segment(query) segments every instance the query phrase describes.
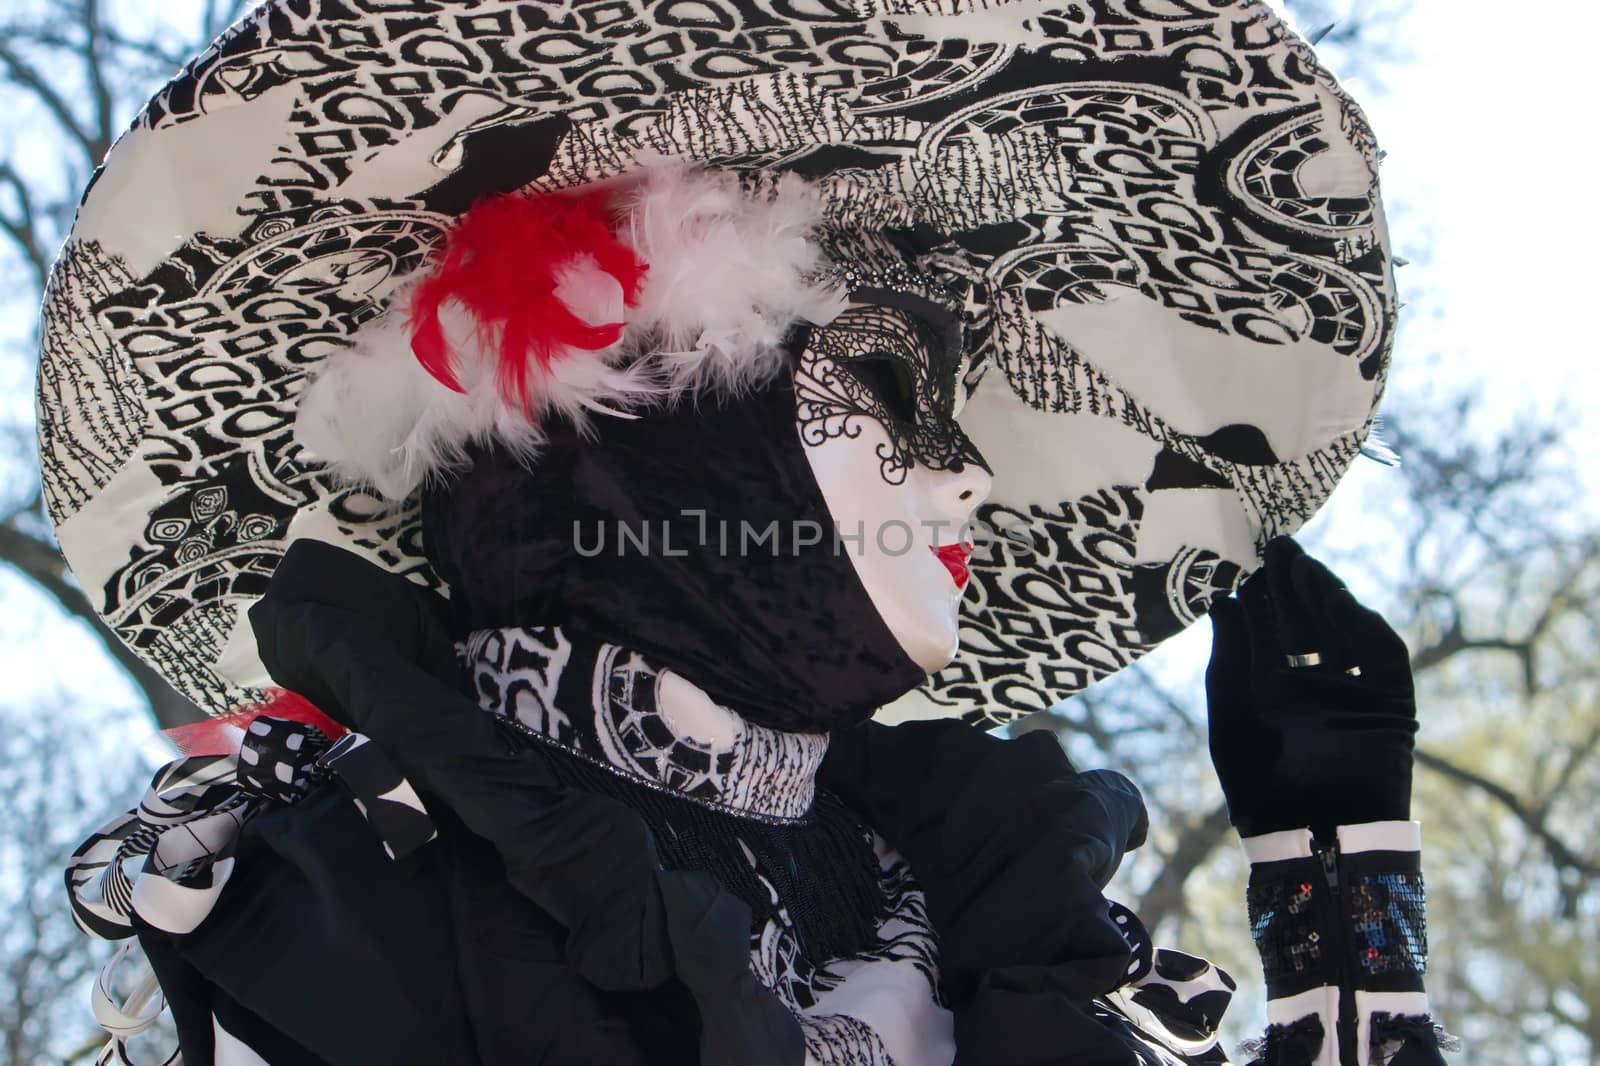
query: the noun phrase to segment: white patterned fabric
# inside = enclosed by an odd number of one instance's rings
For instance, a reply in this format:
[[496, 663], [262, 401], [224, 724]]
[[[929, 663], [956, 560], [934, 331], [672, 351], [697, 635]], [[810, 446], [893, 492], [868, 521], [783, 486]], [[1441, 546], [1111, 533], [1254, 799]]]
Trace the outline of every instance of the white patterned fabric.
[[753, 939], [752, 970], [800, 1019], [810, 1066], [946, 1066], [955, 1056], [953, 1017], [938, 999], [938, 942], [928, 918], [925, 900], [905, 859], [875, 836], [881, 871], [880, 886], [887, 903], [877, 929], [877, 943], [871, 950], [816, 966], [805, 962], [792, 929], [780, 914]]
[[[650, 666], [640, 655], [612, 644], [571, 641], [558, 627], [476, 631], [458, 649], [481, 707], [529, 736], [626, 779], [693, 801], [719, 814], [739, 837], [741, 824], [801, 825], [812, 816], [817, 774], [827, 749], [828, 736], [785, 733], [756, 725], [705, 699], [694, 687]], [[810, 1066], [948, 1066], [954, 1055], [953, 1018], [938, 1000], [938, 948], [923, 896], [906, 861], [874, 834], [879, 896], [874, 943], [863, 952], [818, 963], [808, 957], [784, 896], [743, 841], [738, 846], [776, 914], [751, 935], [751, 970], [800, 1020]]]
[[[663, 788], [711, 807], [777, 822], [797, 822], [810, 811], [815, 794], [815, 776], [827, 751], [827, 735], [787, 733], [753, 724], [702, 697], [691, 706], [662, 697], [677, 676], [651, 667], [637, 654], [615, 645], [602, 644], [592, 662], [571, 663], [572, 645], [557, 626], [534, 629], [506, 628], [473, 633], [460, 650], [480, 705], [532, 735], [631, 779]], [[567, 667], [590, 671], [583, 679], [591, 700], [557, 706], [557, 694]], [[693, 686], [679, 680], [686, 698], [694, 700]]]
[[292, 538], [321, 537], [431, 584], [412, 513], [338, 483], [292, 439], [296, 400], [325, 359], [378, 314], [474, 199], [492, 191], [565, 189], [624, 173], [648, 152], [738, 171], [756, 193], [789, 172], [815, 186], [829, 227], [896, 233], [963, 310], [974, 391], [962, 420], [995, 472], [957, 660], [891, 713], [961, 715], [996, 723], [1051, 704], [1125, 665], [1190, 622], [1255, 564], [1258, 544], [1309, 519], [1361, 448], [1382, 390], [1396, 310], [1372, 137], [1359, 110], [1263, 2], [898, 2], [411, 0], [403, 14], [381, 0], [268, 0], [156, 95], [97, 175], [48, 288], [38, 386], [46, 495], [66, 559], [113, 630], [208, 711], [224, 711], [266, 680], [242, 620]]

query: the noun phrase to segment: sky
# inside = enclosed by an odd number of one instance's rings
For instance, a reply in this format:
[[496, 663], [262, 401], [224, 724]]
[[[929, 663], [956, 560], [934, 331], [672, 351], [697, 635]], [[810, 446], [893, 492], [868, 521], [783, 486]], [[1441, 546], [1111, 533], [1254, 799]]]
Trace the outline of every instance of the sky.
[[[1397, 275], [1406, 306], [1389, 387], [1396, 403], [1468, 380], [1490, 398], [1489, 415], [1508, 419], [1521, 410], [1569, 411], [1581, 453], [1594, 452], [1600, 428], [1589, 401], [1597, 381], [1600, 334], [1583, 323], [1595, 272], [1589, 257], [1600, 245], [1600, 215], [1588, 206], [1588, 169], [1596, 164], [1592, 44], [1600, 33], [1600, 5], [1588, 0], [1554, 0], [1527, 8], [1493, 0], [1418, 0], [1397, 27], [1397, 47], [1411, 53], [1408, 62], [1385, 69], [1380, 82], [1352, 76], [1346, 86], [1362, 103], [1387, 157], [1381, 174], [1395, 249], [1413, 262]], [[1588, 464], [1588, 507], [1595, 508], [1597, 464]], [[1538, 11], [1521, 22], [1508, 12]]]

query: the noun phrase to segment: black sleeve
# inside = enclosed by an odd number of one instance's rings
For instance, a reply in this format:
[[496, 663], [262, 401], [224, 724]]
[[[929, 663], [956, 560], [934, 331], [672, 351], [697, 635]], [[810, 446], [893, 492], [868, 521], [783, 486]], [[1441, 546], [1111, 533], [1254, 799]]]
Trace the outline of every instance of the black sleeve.
[[[661, 925], [648, 893], [641, 892], [658, 865], [648, 829], [631, 811], [604, 797], [561, 789], [536, 753], [511, 749], [497, 727], [453, 682], [453, 647], [429, 604], [433, 595], [340, 549], [305, 539], [288, 550], [267, 593], [249, 612], [262, 660], [273, 679], [380, 744], [416, 788], [447, 803], [471, 831], [497, 844], [505, 860], [509, 878], [525, 895], [582, 939], [587, 922], [631, 914], [638, 928], [649, 931]], [[587, 976], [603, 987], [649, 987], [668, 975], [667, 944], [646, 934], [632, 959], [621, 953], [586, 958]]]
[[495, 722], [463, 691], [438, 597], [339, 548], [304, 539], [285, 552], [266, 595], [249, 611], [261, 658], [272, 678], [378, 743], [420, 794], [446, 803], [470, 831], [496, 845], [512, 886], [568, 929], [567, 959], [579, 974], [604, 990], [652, 988], [676, 975], [693, 993], [702, 1019], [701, 1059], [704, 1066], [730, 1066], [757, 1056], [776, 1064], [803, 1058], [799, 1025], [770, 992], [755, 982], [748, 965], [750, 909], [698, 872], [661, 870], [649, 829], [635, 812], [607, 796], [561, 788], [536, 750], [508, 743]]

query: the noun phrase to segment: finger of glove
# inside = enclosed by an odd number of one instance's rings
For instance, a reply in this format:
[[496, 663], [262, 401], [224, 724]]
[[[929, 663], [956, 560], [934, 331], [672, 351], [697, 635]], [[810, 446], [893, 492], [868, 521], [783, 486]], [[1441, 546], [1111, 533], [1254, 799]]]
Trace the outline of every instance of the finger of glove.
[[1243, 606], [1236, 600], [1217, 600], [1211, 608], [1213, 635], [1212, 653], [1205, 675], [1208, 740], [1214, 762], [1229, 749], [1231, 737], [1248, 728], [1251, 721], [1259, 716], [1253, 672], [1256, 655], [1252, 647], [1251, 629]]
[[[1214, 638], [1213, 653], [1206, 677], [1208, 750], [1219, 781], [1228, 800], [1231, 818], [1236, 821], [1250, 817], [1256, 808], [1252, 783], [1261, 773], [1262, 752], [1272, 749], [1276, 729], [1264, 720], [1264, 709], [1257, 696], [1260, 686], [1255, 664], [1259, 654], [1252, 648], [1252, 629], [1244, 606], [1237, 599], [1214, 602], [1212, 609]], [[1266, 639], [1272, 639], [1269, 626]]]
[[1295, 578], [1296, 571], [1309, 557], [1288, 537], [1276, 539], [1268, 543], [1264, 569], [1267, 579], [1267, 592], [1272, 623], [1277, 629], [1279, 643], [1286, 654], [1303, 654], [1315, 652], [1326, 657], [1328, 653], [1326, 626], [1314, 601], [1304, 596]]
[[1304, 550], [1290, 535], [1280, 535], [1268, 540], [1263, 549], [1262, 557], [1265, 563], [1269, 564], [1288, 565], [1294, 558], [1306, 556]]
[[1096, 769], [1081, 773], [1078, 782], [1098, 799], [1106, 814], [1104, 835], [1109, 839], [1118, 853], [1133, 851], [1144, 844], [1148, 832], [1148, 811], [1141, 792], [1131, 779], [1117, 771], [1109, 769]]
[[1308, 624], [1315, 628], [1314, 647], [1323, 657], [1323, 665], [1326, 669], [1342, 671], [1358, 661], [1353, 637], [1328, 610], [1333, 599], [1350, 596], [1343, 581], [1320, 561], [1303, 553], [1292, 562], [1289, 576], [1298, 603], [1304, 606]]
[[1220, 598], [1212, 602], [1209, 613], [1212, 625], [1212, 647], [1205, 675], [1208, 700], [1238, 703], [1247, 700], [1252, 657], [1250, 632], [1243, 607], [1237, 600]]
[[1270, 589], [1270, 577], [1264, 569], [1255, 574], [1240, 587], [1237, 598], [1245, 624], [1251, 660], [1250, 668], [1252, 685], [1259, 686], [1262, 679], [1284, 664], [1287, 652], [1282, 642], [1282, 635]]
[[1404, 641], [1378, 612], [1364, 606], [1347, 589], [1342, 589], [1325, 600], [1324, 611], [1331, 627], [1339, 633], [1341, 641], [1349, 648], [1350, 662], [1360, 665], [1363, 677], [1390, 689], [1408, 694], [1412, 691], [1412, 674], [1408, 649]]

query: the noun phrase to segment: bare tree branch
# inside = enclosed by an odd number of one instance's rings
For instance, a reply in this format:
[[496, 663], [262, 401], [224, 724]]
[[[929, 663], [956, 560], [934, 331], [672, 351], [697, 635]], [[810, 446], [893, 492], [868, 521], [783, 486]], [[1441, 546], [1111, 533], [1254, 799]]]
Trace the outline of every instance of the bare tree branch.
[[54, 599], [69, 614], [88, 624], [145, 697], [159, 726], [165, 728], [199, 720], [204, 715], [194, 704], [171, 687], [164, 678], [115, 635], [95, 611], [81, 589], [70, 580], [65, 563], [53, 547], [21, 532], [10, 523], [0, 525], [0, 561], [15, 567]]
[[1538, 806], [1538, 812], [1541, 817], [1547, 814], [1550, 806], [1556, 798], [1566, 793], [1579, 769], [1590, 761], [1600, 747], [1600, 721], [1595, 721], [1583, 742], [1566, 752], [1562, 768], [1556, 775], [1555, 780], [1547, 791], [1546, 799]]
[[29, 188], [9, 162], [0, 163], [0, 184], [9, 189], [16, 202], [16, 213], [0, 212], [0, 226], [16, 247], [29, 267], [41, 293], [47, 281], [50, 262]]
[[90, 167], [97, 165], [105, 157], [115, 137], [114, 103], [113, 96], [106, 79], [107, 67], [103, 53], [101, 27], [101, 0], [83, 0], [83, 21], [85, 36], [83, 59], [86, 81], [90, 88], [95, 119], [92, 143], [88, 146]]
[[72, 140], [92, 165], [98, 158], [91, 149], [96, 139], [85, 129], [62, 93], [52, 84], [51, 80], [22, 58], [4, 38], [0, 38], [0, 66], [9, 78], [32, 94], [55, 119], [64, 134]]
[[1137, 909], [1147, 928], [1154, 930], [1169, 918], [1183, 913], [1185, 887], [1191, 875], [1208, 860], [1215, 849], [1227, 836], [1231, 828], [1225, 803], [1182, 828], [1172, 850], [1161, 870], [1144, 894]]
[[1444, 757], [1419, 749], [1415, 754], [1417, 763], [1460, 783], [1481, 791], [1500, 804], [1543, 844], [1555, 864], [1589, 878], [1600, 876], [1600, 865], [1580, 855], [1549, 829], [1543, 811], [1525, 803], [1508, 788], [1476, 772], [1457, 765]]
[[1530, 694], [1534, 691], [1532, 646], [1529, 641], [1497, 637], [1470, 639], [1466, 637], [1457, 618], [1438, 640], [1414, 652], [1411, 658], [1413, 674], [1421, 674], [1437, 668], [1460, 654], [1475, 651], [1504, 651], [1516, 657], [1523, 672], [1525, 688]]

